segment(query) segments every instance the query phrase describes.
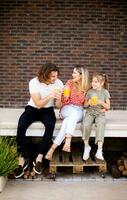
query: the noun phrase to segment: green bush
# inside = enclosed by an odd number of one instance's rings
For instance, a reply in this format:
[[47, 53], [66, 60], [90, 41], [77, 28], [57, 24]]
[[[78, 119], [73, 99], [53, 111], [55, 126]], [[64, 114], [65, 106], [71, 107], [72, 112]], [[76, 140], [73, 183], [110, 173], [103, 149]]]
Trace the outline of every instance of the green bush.
[[14, 171], [18, 165], [18, 161], [17, 150], [15, 140], [14, 138], [4, 137], [0, 137], [0, 176], [6, 176]]

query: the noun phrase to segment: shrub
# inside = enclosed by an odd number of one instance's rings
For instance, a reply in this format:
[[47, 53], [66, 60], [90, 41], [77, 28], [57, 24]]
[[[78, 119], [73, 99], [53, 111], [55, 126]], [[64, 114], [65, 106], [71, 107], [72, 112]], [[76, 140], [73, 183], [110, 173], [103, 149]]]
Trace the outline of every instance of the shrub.
[[14, 138], [6, 137], [0, 137], [0, 176], [6, 176], [14, 171], [18, 165], [18, 161], [17, 150], [15, 140]]

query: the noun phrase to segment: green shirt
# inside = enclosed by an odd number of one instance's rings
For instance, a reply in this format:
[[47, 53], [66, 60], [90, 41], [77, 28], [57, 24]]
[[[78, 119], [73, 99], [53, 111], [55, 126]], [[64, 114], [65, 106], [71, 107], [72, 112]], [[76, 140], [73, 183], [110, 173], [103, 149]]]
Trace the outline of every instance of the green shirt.
[[[88, 90], [87, 94], [86, 95], [86, 100], [88, 100], [92, 98], [93, 97], [97, 97], [97, 99], [102, 100], [104, 102], [108, 99], [110, 98], [110, 94], [109, 94], [108, 90], [107, 90], [103, 88], [101, 90], [97, 90], [93, 89]], [[93, 105], [91, 106], [90, 106], [86, 109], [90, 111], [94, 110], [95, 111], [99, 111], [100, 113], [100, 109], [104, 108], [100, 105]]]
[[107, 90], [103, 88], [100, 90], [91, 89], [87, 92], [86, 97], [87, 101], [88, 100], [92, 97], [95, 96], [99, 99], [105, 102], [106, 100], [110, 98], [110, 94], [109, 94], [108, 90]]

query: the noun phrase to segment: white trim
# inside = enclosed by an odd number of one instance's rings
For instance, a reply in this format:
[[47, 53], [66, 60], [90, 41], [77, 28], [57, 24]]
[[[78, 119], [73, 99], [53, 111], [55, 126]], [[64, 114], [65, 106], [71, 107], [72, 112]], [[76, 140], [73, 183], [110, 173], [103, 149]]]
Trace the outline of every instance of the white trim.
[[[127, 110], [112, 110], [106, 113], [107, 122], [105, 130], [105, 137], [127, 137]], [[25, 109], [20, 109], [4, 108], [0, 108], [0, 135], [7, 136], [16, 136], [16, 135], [18, 120], [21, 114], [24, 110]], [[37, 123], [33, 123], [28, 129], [26, 133], [27, 136], [43, 136], [44, 132], [44, 125], [39, 122], [35, 122]], [[56, 116], [57, 116], [57, 120], [54, 132], [54, 136], [56, 136], [60, 128], [61, 124], [62, 121], [58, 119], [59, 114], [59, 110], [55, 110]], [[77, 126], [75, 134], [76, 137], [81, 137], [81, 124], [80, 122]], [[93, 138], [95, 135], [95, 129], [94, 126], [91, 135]]]

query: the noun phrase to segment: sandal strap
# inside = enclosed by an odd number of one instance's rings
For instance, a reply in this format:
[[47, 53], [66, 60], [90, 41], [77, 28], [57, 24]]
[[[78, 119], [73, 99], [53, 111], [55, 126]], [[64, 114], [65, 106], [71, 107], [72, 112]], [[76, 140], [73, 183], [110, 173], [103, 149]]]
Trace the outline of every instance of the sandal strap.
[[69, 136], [65, 136], [65, 139], [71, 139], [73, 137]]

